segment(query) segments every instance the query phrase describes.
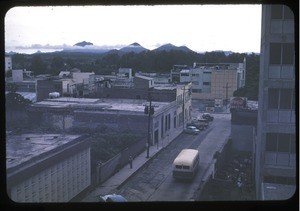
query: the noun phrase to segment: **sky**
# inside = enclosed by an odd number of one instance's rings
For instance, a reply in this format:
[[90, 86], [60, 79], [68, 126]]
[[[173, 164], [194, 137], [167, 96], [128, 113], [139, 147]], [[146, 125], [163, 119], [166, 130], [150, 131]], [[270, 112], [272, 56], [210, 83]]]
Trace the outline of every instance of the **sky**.
[[177, 46], [185, 46], [197, 52], [220, 50], [237, 52], [241, 53], [246, 52], [260, 53], [261, 17], [261, 5], [164, 5], [146, 6], [139, 5], [135, 6], [48, 6], [15, 7], [10, 9], [6, 14], [4, 22], [5, 30], [5, 51], [25, 52], [34, 51], [38, 49], [47, 49], [50, 51], [57, 49], [69, 48], [78, 42], [85, 41], [93, 43], [93, 47], [110, 48], [118, 49], [136, 42], [150, 50], [154, 49], [164, 44], [170, 43]]

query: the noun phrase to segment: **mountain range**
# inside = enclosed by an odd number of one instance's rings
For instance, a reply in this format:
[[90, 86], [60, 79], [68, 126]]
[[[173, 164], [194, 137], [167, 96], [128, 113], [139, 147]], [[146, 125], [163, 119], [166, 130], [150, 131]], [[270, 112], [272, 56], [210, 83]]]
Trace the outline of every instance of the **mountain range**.
[[[140, 45], [139, 43], [135, 42], [127, 46], [123, 47], [118, 50], [119, 49], [102, 48], [98, 46], [96, 46], [89, 42], [83, 41], [78, 43], [77, 43], [70, 48], [66, 48], [61, 51], [64, 52], [76, 52], [97, 53], [117, 53], [121, 55], [127, 53], [133, 52], [134, 53], [138, 53], [150, 51], [150, 50]], [[170, 50], [189, 52], [195, 52], [185, 46], [180, 46], [178, 47], [172, 44], [169, 43], [152, 50], [153, 51], [157, 52], [158, 51], [172, 51]]]
[[[49, 50], [46, 52], [80, 53], [84, 53], [111, 54], [115, 53], [121, 56], [127, 53], [133, 52], [134, 53], [138, 53], [150, 51], [156, 52], [163, 51], [182, 51], [187, 53], [191, 52], [203, 54], [207, 52], [206, 51], [200, 52], [196, 52], [192, 50], [185, 46], [176, 46], [170, 43], [162, 45], [156, 48], [157, 49], [150, 50], [140, 45], [139, 43], [135, 42], [127, 46], [119, 48], [116, 47], [118, 46], [98, 46], [93, 44], [93, 43], [85, 41], [84, 41], [74, 44], [73, 46], [63, 45], [60, 49], [56, 48], [58, 50], [53, 49], [53, 51], [49, 51]], [[32, 50], [36, 50], [35, 53], [28, 53], [31, 54], [35, 54], [40, 53], [46, 49], [49, 49], [49, 46], [45, 46], [48, 47], [44, 49], [42, 45], [40, 48], [32, 48]], [[213, 52], [224, 52], [226, 56], [235, 52], [230, 51], [216, 50]], [[18, 53], [13, 51], [12, 51], [4, 53], [7, 55], [12, 55]], [[246, 52], [244, 53], [250, 54], [254, 53], [252, 52]], [[259, 55], [259, 52], [254, 54]]]

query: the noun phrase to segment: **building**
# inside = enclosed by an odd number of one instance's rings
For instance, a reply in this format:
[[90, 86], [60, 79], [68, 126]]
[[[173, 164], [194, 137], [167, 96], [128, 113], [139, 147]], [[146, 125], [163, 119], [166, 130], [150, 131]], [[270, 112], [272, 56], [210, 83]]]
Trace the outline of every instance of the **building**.
[[38, 78], [36, 81], [36, 85], [37, 101], [41, 101], [45, 99], [49, 98], [49, 93], [56, 92], [57, 92], [62, 96], [71, 96], [76, 95], [76, 86], [73, 80], [68, 78], [48, 77], [44, 78]]
[[[93, 130], [104, 126], [120, 132], [126, 131], [143, 136], [147, 136], [148, 132], [148, 116], [145, 112], [145, 107], [150, 106], [148, 100], [140, 99], [106, 99], [61, 97], [60, 98], [48, 99], [32, 104], [28, 107], [29, 116], [32, 118], [32, 122], [39, 122], [39, 124], [47, 123], [64, 131], [67, 130], [88, 129]], [[191, 102], [185, 95], [186, 101], [183, 107], [183, 93], [187, 93], [183, 89], [177, 100], [170, 102], [151, 101], [151, 106], [154, 107], [154, 114], [151, 115], [150, 125], [151, 129], [151, 144], [153, 145], [159, 143], [162, 139], [175, 130], [183, 130], [184, 123], [190, 120], [191, 116]]]
[[119, 67], [117, 76], [120, 77], [126, 78], [131, 80], [133, 76], [132, 75], [132, 68], [120, 68]]
[[49, 93], [54, 92], [58, 92], [62, 96], [74, 96], [79, 97], [88, 96], [92, 93], [94, 93], [94, 84], [91, 80], [94, 73], [84, 72], [80, 72], [80, 69], [74, 68], [69, 71], [63, 71], [57, 76], [45, 76], [37, 79], [37, 101], [41, 101], [45, 99], [49, 98]]
[[177, 82], [185, 83], [192, 82], [192, 99], [205, 99], [210, 100], [219, 99], [228, 100], [238, 88], [245, 86], [246, 63], [246, 59], [244, 59], [243, 63], [194, 63], [192, 68], [185, 65], [175, 65], [171, 71], [171, 78], [174, 83], [179, 83]]
[[12, 70], [12, 77], [10, 78], [5, 78], [5, 94], [6, 94], [11, 91], [13, 91], [21, 95], [26, 99], [28, 99], [33, 102], [37, 101], [36, 100], [36, 81], [31, 76], [31, 71], [21, 70]]
[[293, 13], [287, 6], [273, 4], [275, 5], [262, 5], [262, 24], [259, 87], [258, 112], [256, 150], [255, 174], [256, 190], [257, 199], [266, 200], [281, 200], [290, 198], [294, 193], [296, 189], [296, 139], [295, 88], [295, 45], [294, 18]]
[[180, 74], [181, 70], [191, 69], [190, 68], [188, 65], [174, 65], [172, 69], [171, 70], [171, 81], [174, 83], [179, 83], [180, 81]]
[[82, 135], [48, 134], [24, 134], [20, 135], [6, 135], [6, 148], [7, 192], [10, 198], [16, 202], [68, 202], [90, 186], [91, 182], [90, 151], [90, 145], [87, 137]]
[[254, 151], [255, 141], [257, 126], [257, 102], [255, 101], [247, 101], [245, 107], [241, 108], [232, 108], [232, 106], [230, 110], [231, 112], [231, 147], [233, 151], [241, 152], [243, 153], [247, 153], [251, 155], [253, 155]]
[[5, 56], [5, 73], [6, 73], [10, 70], [12, 70], [12, 60], [11, 56]]

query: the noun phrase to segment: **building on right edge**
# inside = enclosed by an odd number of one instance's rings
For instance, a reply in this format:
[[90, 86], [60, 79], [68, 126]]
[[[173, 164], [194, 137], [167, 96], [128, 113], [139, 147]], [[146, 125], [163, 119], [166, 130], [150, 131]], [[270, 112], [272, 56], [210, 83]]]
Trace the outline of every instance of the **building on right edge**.
[[261, 55], [260, 60], [258, 112], [257, 131], [257, 137], [255, 147], [255, 172], [256, 196], [258, 200], [283, 200], [292, 197], [296, 189], [296, 144], [295, 83], [295, 49], [294, 26], [294, 15], [291, 9], [284, 5], [262, 5]]

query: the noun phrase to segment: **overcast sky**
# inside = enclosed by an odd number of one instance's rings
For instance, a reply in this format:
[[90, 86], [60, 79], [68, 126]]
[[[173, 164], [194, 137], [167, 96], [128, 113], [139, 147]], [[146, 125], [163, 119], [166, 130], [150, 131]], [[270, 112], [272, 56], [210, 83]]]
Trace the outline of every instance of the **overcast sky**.
[[144, 47], [151, 50], [167, 43], [171, 43], [177, 46], [184, 45], [193, 50], [198, 52], [220, 50], [239, 52], [260, 52], [261, 18], [261, 5], [197, 5], [159, 6], [81, 6], [49, 7], [15, 7], [9, 10], [5, 17], [5, 51], [19, 51], [16, 49], [37, 49], [38, 47], [59, 49], [64, 47], [71, 46], [78, 42], [85, 41], [91, 42], [96, 46], [114, 46], [118, 48], [137, 42]]

